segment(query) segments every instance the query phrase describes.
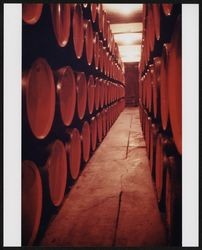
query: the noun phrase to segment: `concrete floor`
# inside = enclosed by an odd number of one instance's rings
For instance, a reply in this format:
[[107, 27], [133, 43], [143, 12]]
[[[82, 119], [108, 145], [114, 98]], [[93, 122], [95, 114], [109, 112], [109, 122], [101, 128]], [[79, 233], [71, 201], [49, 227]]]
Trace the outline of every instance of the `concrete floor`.
[[59, 212], [49, 226], [40, 244], [42, 246], [98, 246], [103, 247], [120, 246], [125, 247], [134, 246], [166, 246], [166, 240], [165, 229], [158, 208], [154, 189], [150, 173], [146, 150], [139, 119], [139, 112], [138, 108], [126, 108], [121, 114], [110, 130], [105, 138], [88, 163], [63, 204]]

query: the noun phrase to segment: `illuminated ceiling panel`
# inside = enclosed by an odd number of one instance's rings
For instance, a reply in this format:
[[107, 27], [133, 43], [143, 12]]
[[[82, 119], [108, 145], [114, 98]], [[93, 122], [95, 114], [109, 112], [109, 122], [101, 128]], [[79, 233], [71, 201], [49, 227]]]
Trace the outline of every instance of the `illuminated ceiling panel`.
[[103, 8], [109, 13], [116, 13], [114, 14], [120, 13], [122, 15], [128, 16], [138, 12], [142, 12], [143, 6], [143, 4], [103, 4]]
[[141, 44], [142, 34], [143, 33], [122, 33], [120, 34], [114, 34], [115, 41], [116, 41], [118, 45], [126, 45]]
[[143, 8], [143, 4], [119, 4], [113, 3], [115, 4], [103, 4], [103, 7], [107, 13], [107, 17], [110, 22], [110, 27], [114, 36], [115, 41], [119, 47], [120, 56], [123, 62], [139, 62], [141, 53], [141, 44], [143, 28], [142, 19]]
[[119, 50], [120, 54], [121, 57], [123, 62], [138, 62], [140, 61], [141, 51], [141, 45], [132, 45], [128, 46], [119, 46]]
[[123, 33], [127, 32], [125, 33], [136, 32], [142, 32], [143, 28], [143, 24], [140, 22], [131, 22], [133, 23], [128, 23], [112, 24], [110, 26], [113, 34], [114, 33]]

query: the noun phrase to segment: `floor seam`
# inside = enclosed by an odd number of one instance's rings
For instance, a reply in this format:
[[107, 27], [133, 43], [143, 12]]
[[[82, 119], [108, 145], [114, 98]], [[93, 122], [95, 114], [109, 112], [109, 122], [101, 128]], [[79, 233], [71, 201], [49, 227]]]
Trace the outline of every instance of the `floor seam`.
[[[127, 145], [126, 151], [126, 155], [125, 159], [127, 159], [128, 155], [128, 150], [130, 139], [130, 132], [132, 131], [129, 130], [128, 140]], [[131, 115], [130, 128], [131, 128], [133, 118]]]
[[116, 222], [114, 233], [114, 235], [112, 245], [114, 247], [116, 243], [117, 233], [119, 221], [119, 218], [121, 205], [122, 193], [123, 195], [122, 189], [119, 194], [118, 208]]

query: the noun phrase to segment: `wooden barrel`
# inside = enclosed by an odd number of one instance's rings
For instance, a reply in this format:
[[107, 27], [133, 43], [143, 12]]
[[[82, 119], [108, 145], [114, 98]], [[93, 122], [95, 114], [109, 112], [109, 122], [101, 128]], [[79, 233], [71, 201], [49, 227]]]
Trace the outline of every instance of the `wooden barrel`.
[[94, 35], [93, 46], [94, 50], [93, 48], [94, 52], [94, 60], [95, 68], [98, 69], [99, 65], [99, 36], [98, 32], [95, 32]]
[[83, 124], [81, 134], [82, 150], [82, 157], [84, 162], [87, 162], [89, 160], [90, 154], [91, 141], [89, 140], [91, 139], [90, 136], [90, 127], [88, 122], [86, 120]]
[[173, 4], [169, 4], [165, 3], [167, 4], [161, 4], [162, 6], [163, 11], [166, 16], [167, 16], [171, 15], [173, 7]]
[[103, 40], [106, 41], [107, 39], [107, 14], [105, 10], [103, 10], [103, 16], [102, 14], [103, 20], [103, 33], [102, 31], [103, 36]]
[[152, 9], [154, 22], [155, 34], [157, 40], [161, 39], [160, 38], [160, 4], [152, 4]]
[[150, 116], [148, 116], [146, 117], [146, 121], [145, 136], [146, 146], [148, 158], [150, 158], [150, 132], [151, 124], [152, 120]]
[[100, 79], [99, 83], [100, 81], [100, 107], [103, 108], [104, 104], [104, 85], [105, 83], [103, 79]]
[[83, 52], [84, 42], [84, 31], [83, 27], [84, 27], [83, 13], [81, 4], [74, 4], [73, 11], [72, 30], [73, 28], [73, 43], [76, 56], [79, 60], [81, 57]]
[[106, 25], [106, 31], [107, 33], [106, 34], [107, 48], [110, 49], [111, 33], [112, 34], [110, 26], [110, 22], [111, 21], [107, 20]]
[[175, 150], [172, 139], [164, 136], [163, 135], [159, 133], [157, 139], [156, 145], [156, 149], [155, 176], [155, 181], [157, 193], [157, 199], [161, 207], [162, 206], [164, 209], [165, 197], [165, 181], [166, 169], [166, 165], [167, 157], [175, 154]]
[[150, 167], [151, 173], [153, 178], [155, 179], [155, 166], [156, 150], [156, 146], [157, 138], [159, 131], [159, 126], [157, 124], [153, 123], [151, 123], [150, 132], [150, 158], [149, 156], [150, 162]]
[[107, 117], [106, 110], [107, 109], [103, 109], [101, 113], [102, 117], [102, 121], [103, 125], [102, 123], [103, 133], [103, 137], [106, 136], [107, 130], [107, 126], [106, 122], [107, 124], [106, 118], [107, 120], [106, 115]]
[[39, 20], [42, 12], [43, 6], [43, 4], [39, 3], [35, 4], [27, 3], [23, 3], [22, 6], [22, 18], [25, 23], [33, 25], [34, 24]]
[[107, 88], [108, 81], [106, 80], [104, 80], [104, 104], [106, 107], [108, 103], [107, 94], [108, 89]]
[[147, 86], [148, 86], [147, 89], [148, 93], [147, 91], [148, 103], [148, 110], [150, 113], [154, 110], [152, 110], [153, 102], [152, 98], [153, 96], [152, 97], [153, 81], [154, 69], [154, 65], [152, 64], [149, 65], [148, 79]]
[[110, 96], [110, 92], [111, 82], [109, 81], [107, 81], [107, 104], [109, 105], [111, 103]]
[[169, 121], [169, 117], [168, 100], [168, 85], [167, 81], [168, 67], [169, 49], [170, 45], [168, 44], [164, 44], [162, 56], [161, 62], [160, 73], [160, 101], [161, 119], [161, 124], [163, 129], [166, 130], [168, 126]]
[[89, 66], [90, 65], [91, 65], [93, 58], [93, 30], [91, 20], [89, 19], [90, 20], [85, 20], [84, 23], [84, 32], [85, 48], [86, 56], [86, 60]]
[[66, 186], [67, 178], [67, 162], [66, 153], [64, 145], [60, 140], [57, 140], [48, 146], [47, 151], [49, 155], [47, 159], [43, 170], [46, 172], [47, 177], [49, 194], [51, 202], [54, 206], [58, 206], [62, 203], [64, 196]]
[[38, 139], [44, 139], [49, 133], [51, 129], [54, 117], [55, 111], [55, 87], [53, 74], [51, 69], [46, 60], [42, 58], [38, 58], [32, 65], [30, 69], [27, 74], [23, 74], [22, 84], [23, 94], [25, 98], [26, 114], [29, 126], [31, 130], [33, 135]]
[[87, 88], [86, 77], [84, 72], [75, 72], [76, 85], [77, 95], [77, 111], [78, 117], [81, 121], [83, 119], [85, 114], [87, 102]]
[[74, 72], [70, 66], [66, 66], [66, 67], [60, 69], [55, 72], [56, 87], [56, 91], [59, 102], [60, 112], [61, 118], [64, 125], [69, 126], [72, 122], [74, 116], [76, 105], [76, 85]]
[[146, 75], [147, 74], [143, 75], [142, 80], [142, 101], [144, 108], [146, 105]]
[[99, 40], [99, 68], [102, 73], [104, 69], [104, 52], [103, 49], [104, 51], [103, 45], [103, 41], [101, 40]]
[[97, 7], [98, 15], [98, 28], [100, 33], [104, 32], [103, 31], [103, 4], [101, 3], [99, 3]]
[[154, 63], [153, 79], [152, 92], [152, 101], [153, 107], [152, 107], [154, 118], [156, 119], [160, 117], [160, 75], [161, 59], [160, 57], [156, 57], [153, 59]]
[[182, 154], [182, 65], [181, 32], [181, 16], [179, 16], [176, 22], [172, 36], [170, 50], [168, 62], [168, 73], [167, 77], [168, 89], [169, 111], [170, 120], [173, 136], [177, 149], [180, 154]]
[[181, 240], [182, 234], [181, 236], [182, 226], [182, 197], [181, 176], [181, 160], [176, 157], [172, 156], [167, 158], [166, 179], [165, 206], [166, 214], [166, 223], [168, 231], [168, 239], [170, 244], [174, 246], [179, 245], [181, 244]]
[[87, 100], [88, 98], [88, 110], [89, 114], [92, 114], [94, 109], [95, 95], [95, 88], [94, 79], [93, 75], [90, 75], [88, 79], [88, 89], [87, 94], [88, 96]]
[[148, 8], [147, 24], [148, 39], [149, 45], [149, 50], [152, 51], [153, 51], [154, 47], [155, 39], [154, 21], [153, 18], [152, 7], [151, 4]]
[[70, 170], [71, 177], [74, 181], [75, 180], [78, 178], [80, 170], [81, 156], [81, 143], [80, 134], [78, 130], [79, 129], [74, 128], [72, 129], [68, 128], [66, 131], [67, 136], [68, 134], [69, 140], [66, 144], [65, 147], [67, 155], [68, 163]]
[[97, 3], [92, 3], [89, 5], [91, 5], [90, 9], [91, 7], [91, 12], [92, 22], [95, 23], [97, 15]]
[[95, 151], [97, 143], [97, 121], [95, 117], [92, 117], [90, 121], [90, 125], [91, 139], [91, 145], [92, 151]]
[[162, 141], [163, 139], [162, 134], [159, 134], [157, 138], [156, 147], [156, 154], [155, 161], [156, 159], [155, 166], [155, 182], [157, 194], [157, 199], [159, 204], [162, 198], [163, 183], [165, 168], [164, 170], [163, 157], [164, 157]]
[[97, 126], [98, 138], [98, 142], [101, 143], [102, 141], [103, 136], [102, 133], [103, 128], [102, 127], [102, 117], [100, 113], [97, 113], [96, 118], [97, 122]]
[[58, 3], [60, 4], [50, 4], [53, 28], [57, 42], [60, 47], [65, 47], [69, 40], [70, 33], [71, 17], [71, 5], [69, 4], [62, 4]]
[[100, 80], [97, 76], [95, 79], [95, 109], [98, 110], [100, 106]]
[[34, 162], [26, 160], [22, 162], [22, 245], [32, 245], [37, 235], [41, 219], [42, 211], [42, 182], [39, 170], [38, 169]]

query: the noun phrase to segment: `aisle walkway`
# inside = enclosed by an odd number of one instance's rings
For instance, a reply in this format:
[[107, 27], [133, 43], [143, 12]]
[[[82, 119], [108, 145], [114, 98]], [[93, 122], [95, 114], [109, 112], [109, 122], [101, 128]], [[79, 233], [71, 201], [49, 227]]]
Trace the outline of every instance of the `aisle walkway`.
[[147, 158], [145, 145], [140, 125], [138, 108], [126, 108], [119, 117], [87, 165], [66, 199], [60, 211], [50, 225], [41, 243], [42, 246], [98, 246], [102, 247], [107, 246], [134, 246], [160, 246], [165, 245], [165, 231], [157, 205], [155, 194]]

